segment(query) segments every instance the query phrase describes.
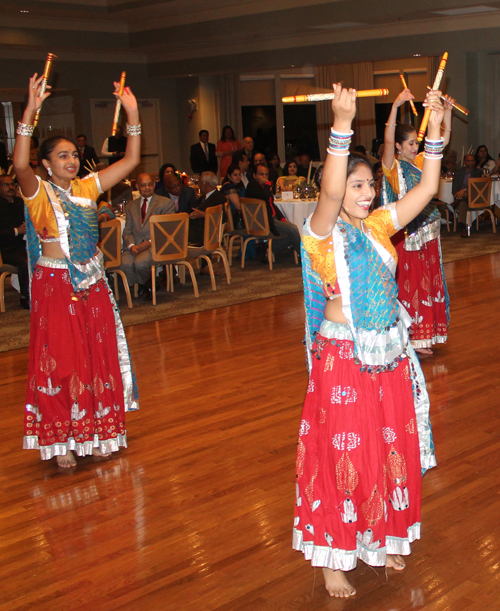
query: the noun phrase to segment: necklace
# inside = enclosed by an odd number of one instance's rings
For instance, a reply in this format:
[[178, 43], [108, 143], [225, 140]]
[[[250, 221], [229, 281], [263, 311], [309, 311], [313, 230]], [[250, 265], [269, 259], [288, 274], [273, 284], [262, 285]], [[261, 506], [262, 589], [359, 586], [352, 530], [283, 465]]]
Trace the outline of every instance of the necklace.
[[64, 189], [64, 188], [57, 185], [51, 181], [49, 181], [50, 184], [55, 187], [59, 190], [65, 193], [66, 193], [66, 195], [70, 196], [71, 194], [72, 187], [70, 183], [70, 187], [68, 189]]

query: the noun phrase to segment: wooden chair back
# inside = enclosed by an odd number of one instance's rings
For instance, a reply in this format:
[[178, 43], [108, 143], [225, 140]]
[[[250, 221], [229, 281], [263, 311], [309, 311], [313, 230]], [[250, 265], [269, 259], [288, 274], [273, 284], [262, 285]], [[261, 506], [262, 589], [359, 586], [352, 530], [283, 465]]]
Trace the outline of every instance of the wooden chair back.
[[248, 198], [240, 198], [243, 218], [248, 235], [253, 236], [269, 236], [270, 230], [266, 206], [266, 202], [264, 200]]
[[121, 263], [122, 240], [121, 223], [119, 219], [115, 219], [103, 222], [99, 226], [99, 239], [98, 246], [103, 254], [105, 268], [110, 268], [119, 267]]
[[226, 221], [225, 232], [228, 233], [234, 231], [234, 222], [231, 207], [228, 201], [225, 203]]
[[468, 207], [471, 208], [483, 209], [490, 207], [490, 200], [492, 184], [492, 181], [491, 177], [482, 177], [480, 178], [470, 178], [468, 184]]
[[220, 247], [221, 237], [221, 230], [223, 214], [223, 205], [219, 203], [219, 205], [207, 208], [205, 211], [204, 234], [204, 250], [214, 250]]
[[167, 264], [171, 261], [187, 258], [188, 246], [189, 216], [187, 213], [174, 213], [176, 214], [158, 215], [152, 215], [149, 221], [150, 225], [151, 247], [152, 259], [156, 262], [163, 262]]

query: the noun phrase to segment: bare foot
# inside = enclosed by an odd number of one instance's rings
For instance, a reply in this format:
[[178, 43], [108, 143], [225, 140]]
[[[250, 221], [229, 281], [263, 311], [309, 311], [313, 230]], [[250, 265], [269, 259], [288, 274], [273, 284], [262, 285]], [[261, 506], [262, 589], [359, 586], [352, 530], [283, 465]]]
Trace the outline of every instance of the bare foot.
[[356, 591], [346, 578], [345, 573], [339, 570], [334, 570], [327, 568], [322, 568], [325, 581], [325, 586], [330, 596], [335, 597], [345, 598], [356, 595]]
[[415, 352], [425, 355], [433, 355], [433, 350], [429, 348], [417, 348], [416, 350], [415, 348]]
[[68, 451], [66, 455], [58, 456], [56, 458], [57, 465], [62, 468], [67, 469], [73, 468], [77, 466], [76, 460], [72, 452]]
[[106, 453], [102, 452], [100, 448], [93, 448], [93, 456], [97, 458], [102, 458], [106, 459], [110, 457], [111, 456], [111, 452]]
[[400, 555], [387, 555], [386, 560], [386, 567], [396, 569], [394, 570], [400, 571], [404, 570], [404, 569], [406, 565], [404, 560], [402, 556]]

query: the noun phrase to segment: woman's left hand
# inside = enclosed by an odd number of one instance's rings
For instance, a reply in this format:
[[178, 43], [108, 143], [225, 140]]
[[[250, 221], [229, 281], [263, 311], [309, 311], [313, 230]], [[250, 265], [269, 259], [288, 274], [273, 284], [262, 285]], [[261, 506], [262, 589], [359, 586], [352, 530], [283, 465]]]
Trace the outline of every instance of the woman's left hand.
[[429, 91], [426, 96], [423, 106], [432, 111], [429, 120], [429, 124], [440, 126], [443, 120], [445, 110], [440, 97], [442, 95], [440, 91]]
[[455, 104], [456, 100], [447, 94], [443, 97], [445, 97], [445, 101], [443, 102], [444, 110], [447, 111], [451, 111], [453, 108], [453, 104]]

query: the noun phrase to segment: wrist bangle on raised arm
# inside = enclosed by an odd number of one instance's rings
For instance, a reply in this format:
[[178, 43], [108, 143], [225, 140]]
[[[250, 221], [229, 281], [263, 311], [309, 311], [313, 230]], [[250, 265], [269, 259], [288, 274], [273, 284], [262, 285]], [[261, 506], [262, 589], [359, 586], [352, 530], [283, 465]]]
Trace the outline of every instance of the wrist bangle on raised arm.
[[426, 137], [425, 140], [424, 151], [424, 155], [423, 155], [425, 159], [443, 159], [444, 140], [443, 138], [436, 140], [431, 140]]
[[349, 148], [351, 143], [351, 139], [354, 132], [346, 133], [348, 134], [339, 132], [331, 128], [329, 142], [329, 146], [327, 149], [327, 153], [331, 155], [338, 156], [349, 156]]
[[34, 129], [34, 125], [31, 125], [20, 122], [18, 122], [18, 126], [16, 130], [16, 134], [23, 136], [32, 137]]
[[129, 125], [127, 122], [126, 128], [126, 132], [128, 136], [137, 136], [141, 135], [141, 124], [135, 125]]

